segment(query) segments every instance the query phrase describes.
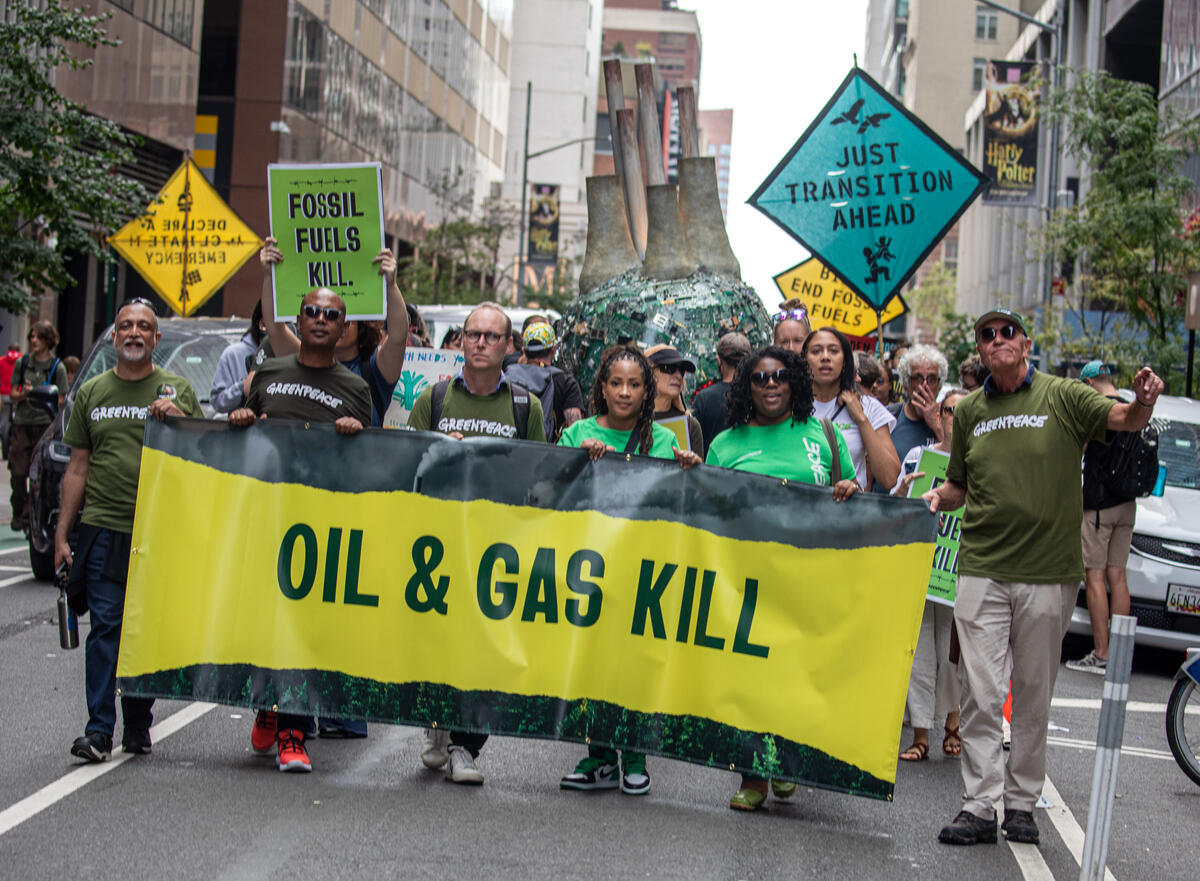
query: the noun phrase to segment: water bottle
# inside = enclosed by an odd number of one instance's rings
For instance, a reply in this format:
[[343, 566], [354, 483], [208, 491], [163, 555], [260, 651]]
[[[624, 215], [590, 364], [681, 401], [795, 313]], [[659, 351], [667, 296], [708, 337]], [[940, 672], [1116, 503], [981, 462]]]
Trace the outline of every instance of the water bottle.
[[70, 609], [65, 588], [59, 590], [57, 606], [58, 625], [61, 648], [65, 650], [78, 648], [79, 641], [77, 615]]
[[1157, 479], [1153, 489], [1151, 495], [1155, 497], [1162, 497], [1164, 494], [1167, 471], [1167, 466], [1160, 463], [1159, 467]]

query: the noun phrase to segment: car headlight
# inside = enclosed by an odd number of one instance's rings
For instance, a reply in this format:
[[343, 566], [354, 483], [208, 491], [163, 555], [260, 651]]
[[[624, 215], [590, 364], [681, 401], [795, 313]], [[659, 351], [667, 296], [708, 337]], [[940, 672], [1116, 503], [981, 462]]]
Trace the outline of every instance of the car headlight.
[[70, 462], [71, 452], [71, 447], [62, 441], [52, 440], [46, 446], [46, 452], [48, 456], [52, 461], [64, 464]]

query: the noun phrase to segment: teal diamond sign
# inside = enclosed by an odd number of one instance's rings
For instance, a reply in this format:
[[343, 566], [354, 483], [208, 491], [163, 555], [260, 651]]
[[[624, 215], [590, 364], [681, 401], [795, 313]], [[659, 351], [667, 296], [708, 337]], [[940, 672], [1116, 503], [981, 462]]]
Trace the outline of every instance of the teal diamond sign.
[[818, 116], [748, 201], [780, 226], [829, 267], [870, 305], [880, 311], [910, 277], [944, 234], [988, 184], [988, 179], [863, 71], [857, 67], [850, 72]]

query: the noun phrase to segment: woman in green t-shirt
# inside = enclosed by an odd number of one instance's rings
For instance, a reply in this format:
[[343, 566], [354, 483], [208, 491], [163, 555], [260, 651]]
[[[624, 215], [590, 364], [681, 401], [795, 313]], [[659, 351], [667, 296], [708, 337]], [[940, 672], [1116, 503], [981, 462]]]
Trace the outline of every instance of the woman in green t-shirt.
[[[770, 345], [741, 360], [727, 396], [730, 428], [716, 435], [708, 449], [707, 464], [824, 486], [832, 484], [834, 500], [844, 501], [860, 490], [844, 438], [836, 427], [832, 430], [837, 449], [831, 448], [823, 423], [813, 416], [812, 385], [806, 362], [793, 351]], [[731, 799], [730, 808], [753, 812], [766, 800], [768, 784], [765, 778], [743, 774], [738, 790]], [[796, 792], [796, 783], [772, 780], [771, 789], [778, 798], [788, 798]], [[836, 455], [842, 479], [833, 481], [833, 464]]]
[[[594, 462], [611, 450], [675, 460], [686, 470], [702, 461], [696, 452], [675, 448], [675, 435], [668, 429], [654, 422], [655, 381], [652, 367], [640, 350], [631, 345], [612, 347], [604, 352], [591, 390], [591, 406], [595, 416], [575, 422], [563, 431], [557, 444], [583, 448]], [[650, 782], [644, 754], [623, 750], [623, 773], [615, 749], [589, 745], [588, 756], [580, 761], [574, 771], [561, 779], [560, 788], [586, 791], [619, 788], [624, 794], [643, 795], [650, 791]]]

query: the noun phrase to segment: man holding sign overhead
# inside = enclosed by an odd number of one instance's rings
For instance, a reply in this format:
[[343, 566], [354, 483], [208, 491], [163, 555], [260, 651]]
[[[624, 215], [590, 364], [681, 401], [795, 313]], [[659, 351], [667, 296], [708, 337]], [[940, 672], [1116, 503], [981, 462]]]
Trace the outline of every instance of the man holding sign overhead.
[[[271, 232], [259, 256], [265, 272], [262, 296], [263, 316], [273, 353], [278, 357], [299, 351], [299, 339], [275, 316], [296, 314], [306, 293], [316, 289], [330, 290], [345, 303], [347, 321], [335, 349], [334, 359], [367, 382], [372, 402], [371, 425], [380, 427], [402, 370], [409, 326], [406, 304], [396, 282], [396, 258], [383, 244], [382, 208], [378, 163], [340, 166], [310, 165], [273, 165], [268, 168]], [[382, 335], [373, 320], [386, 316], [386, 336]]]

